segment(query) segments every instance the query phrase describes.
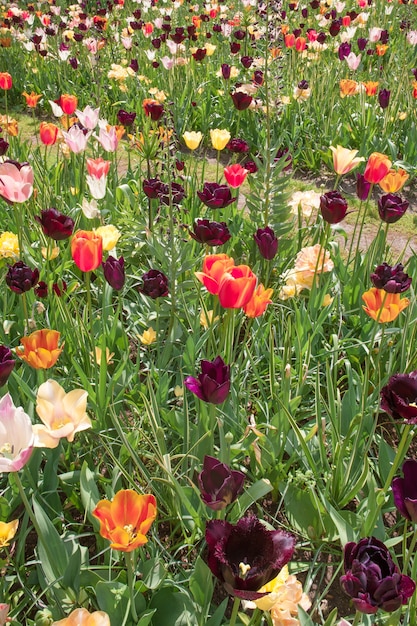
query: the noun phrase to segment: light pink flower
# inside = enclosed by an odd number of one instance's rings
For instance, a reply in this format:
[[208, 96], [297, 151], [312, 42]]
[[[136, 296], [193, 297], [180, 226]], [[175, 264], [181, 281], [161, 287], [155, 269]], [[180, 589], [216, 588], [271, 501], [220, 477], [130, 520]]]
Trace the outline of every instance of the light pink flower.
[[369, 31], [369, 40], [373, 43], [375, 43], [380, 40], [381, 34], [383, 29], [379, 27], [371, 27]]
[[14, 161], [6, 161], [0, 164], [0, 195], [7, 201], [13, 203], [22, 203], [31, 197], [33, 190], [33, 183], [34, 177], [32, 167], [27, 163], [20, 164]]
[[358, 67], [361, 61], [361, 55], [356, 55], [352, 52], [347, 56], [346, 55], [345, 60], [350, 70], [356, 70]]
[[12, 398], [8, 392], [0, 401], [0, 472], [14, 472], [20, 470], [28, 461], [33, 449], [34, 439], [31, 420], [21, 407], [15, 407]]
[[106, 128], [101, 127], [99, 133], [96, 137], [98, 141], [102, 146], [105, 151], [110, 152], [116, 152], [118, 145], [118, 141], [116, 130], [114, 127], [110, 127], [108, 131]]
[[85, 151], [87, 144], [89, 138], [91, 134], [91, 131], [84, 133], [78, 125], [72, 125], [68, 132], [62, 131], [63, 136], [66, 144], [73, 153], [79, 153]]
[[86, 175], [86, 181], [91, 195], [94, 199], [99, 200], [104, 198], [106, 194], [107, 176], [102, 176], [100, 179], [90, 175]]
[[161, 58], [161, 62], [164, 68], [168, 70], [172, 69], [172, 68], [174, 65], [174, 59], [170, 57], [166, 56], [165, 56]]
[[95, 109], [88, 105], [84, 109], [83, 111], [76, 109], [75, 113], [78, 119], [83, 126], [89, 130], [93, 130], [97, 125], [99, 117], [99, 107]]

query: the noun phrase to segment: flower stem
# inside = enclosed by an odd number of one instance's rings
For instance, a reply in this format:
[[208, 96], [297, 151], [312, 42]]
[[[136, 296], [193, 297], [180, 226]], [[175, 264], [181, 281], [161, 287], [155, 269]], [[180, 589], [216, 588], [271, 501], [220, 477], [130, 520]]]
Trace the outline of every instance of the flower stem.
[[129, 592], [130, 600], [130, 608], [133, 621], [136, 624], [138, 621], [138, 617], [136, 609], [135, 600], [135, 574], [134, 555], [134, 551], [132, 552], [126, 552], [125, 557], [127, 573], [127, 580]]
[[359, 626], [360, 623], [362, 618], [362, 614], [360, 611], [356, 611], [353, 623], [352, 622], [352, 626]]
[[240, 606], [240, 598], [236, 597], [235, 596], [230, 621], [229, 626], [235, 626], [239, 608]]

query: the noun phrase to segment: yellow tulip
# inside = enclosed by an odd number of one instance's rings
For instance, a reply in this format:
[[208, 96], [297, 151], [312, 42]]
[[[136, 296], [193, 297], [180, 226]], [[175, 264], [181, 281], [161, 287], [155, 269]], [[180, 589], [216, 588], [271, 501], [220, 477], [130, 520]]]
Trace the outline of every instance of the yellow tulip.
[[220, 151], [224, 149], [230, 140], [231, 136], [229, 131], [225, 129], [210, 129], [210, 134], [212, 145], [214, 149]]
[[198, 132], [192, 131], [187, 131], [183, 133], [183, 138], [188, 149], [192, 150], [196, 150], [199, 146], [201, 142], [202, 138], [202, 134], [199, 130]]
[[10, 542], [14, 537], [18, 528], [19, 520], [17, 519], [7, 523], [5, 522], [0, 522], [0, 548], [3, 548], [9, 545]]

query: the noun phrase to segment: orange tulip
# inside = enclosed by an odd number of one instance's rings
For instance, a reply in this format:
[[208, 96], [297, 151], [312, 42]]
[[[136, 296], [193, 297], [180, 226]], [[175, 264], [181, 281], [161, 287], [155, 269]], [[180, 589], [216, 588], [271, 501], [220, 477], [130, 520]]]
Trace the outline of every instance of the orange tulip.
[[251, 299], [243, 308], [244, 311], [247, 317], [253, 318], [258, 317], [264, 313], [268, 304], [272, 303], [271, 297], [273, 293], [273, 288], [266, 289], [261, 283], [255, 290], [253, 295]]
[[295, 40], [295, 47], [298, 52], [301, 52], [306, 49], [307, 45], [306, 38], [304, 37], [297, 37]]
[[86, 608], [77, 608], [70, 613], [67, 617], [61, 620], [53, 622], [52, 626], [110, 626], [110, 619], [107, 613], [100, 611], [93, 611], [91, 614]]
[[400, 190], [409, 178], [409, 174], [403, 169], [399, 168], [398, 170], [390, 169], [388, 173], [378, 184], [385, 193], [395, 193]]
[[20, 338], [21, 346], [16, 348], [17, 355], [28, 364], [36, 369], [46, 369], [51, 368], [55, 364], [63, 349], [64, 344], [59, 347], [60, 332], [48, 329], [34, 331], [31, 335]]
[[77, 109], [78, 101], [77, 97], [74, 95], [66, 94], [62, 94], [59, 100], [59, 104], [64, 114], [68, 115], [72, 115], [75, 111]]
[[40, 139], [44, 145], [52, 145], [56, 142], [58, 135], [59, 130], [57, 126], [53, 123], [41, 122], [40, 127]]
[[247, 265], [234, 266], [224, 273], [220, 280], [218, 295], [221, 306], [225, 308], [240, 308], [245, 306], [251, 299], [255, 290], [257, 279], [255, 275]]
[[214, 295], [218, 294], [221, 279], [225, 272], [226, 272], [234, 266], [234, 260], [226, 254], [215, 254], [213, 255], [209, 255], [204, 258], [202, 272], [196, 272], [195, 275], [200, 282], [204, 285], [209, 292]]
[[349, 79], [342, 79], [339, 84], [340, 92], [340, 97], [344, 97], [357, 94], [359, 90], [359, 83], [353, 80]]
[[0, 88], [4, 90], [10, 90], [12, 87], [12, 76], [7, 72], [0, 72]]
[[75, 233], [71, 242], [71, 252], [73, 260], [81, 271], [86, 272], [95, 270], [101, 264], [102, 260], [103, 244], [102, 237], [94, 231], [88, 231], [80, 230]]
[[384, 44], [376, 44], [376, 52], [377, 56], [384, 56], [386, 52], [388, 49], [388, 45]]
[[21, 94], [25, 97], [27, 106], [31, 108], [35, 108], [36, 107], [39, 100], [42, 96], [42, 94], [36, 94], [32, 91], [29, 95], [26, 91]]
[[363, 294], [362, 298], [366, 306], [363, 306], [364, 311], [373, 319], [381, 323], [391, 322], [397, 318], [400, 312], [404, 310], [410, 303], [409, 298], [401, 298], [399, 293], [389, 293], [384, 290], [373, 287]]
[[372, 96], [376, 95], [379, 83], [376, 81], [367, 81], [362, 83], [362, 84], [365, 88], [367, 97], [368, 96]]
[[391, 167], [392, 163], [386, 155], [376, 152], [375, 152], [370, 155], [364, 173], [364, 177], [366, 181], [372, 184], [378, 184], [388, 173]]
[[284, 40], [285, 45], [287, 48], [291, 48], [295, 46], [295, 37], [293, 33], [289, 33], [285, 35]]
[[100, 533], [102, 537], [111, 541], [110, 547], [118, 551], [129, 552], [147, 543], [146, 535], [156, 517], [157, 510], [156, 505], [156, 498], [151, 494], [141, 495], [132, 490], [119, 490], [112, 501], [106, 500], [100, 500], [92, 513], [100, 522]]

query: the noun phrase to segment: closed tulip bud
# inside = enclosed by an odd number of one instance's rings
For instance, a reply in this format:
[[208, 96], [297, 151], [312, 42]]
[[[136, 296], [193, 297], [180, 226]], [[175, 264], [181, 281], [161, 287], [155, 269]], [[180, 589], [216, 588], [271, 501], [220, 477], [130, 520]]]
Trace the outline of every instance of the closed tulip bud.
[[228, 184], [233, 188], [237, 188], [241, 186], [245, 180], [248, 173], [246, 169], [239, 164], [234, 164], [224, 168], [224, 175]]
[[38, 269], [33, 270], [22, 261], [18, 261], [13, 265], [8, 267], [8, 269], [5, 280], [10, 289], [16, 293], [21, 294], [30, 290], [37, 284], [39, 277], [39, 273]]
[[213, 148], [216, 150], [220, 151], [224, 149], [230, 140], [231, 136], [229, 131], [225, 129], [211, 129], [210, 132], [210, 136]]
[[198, 481], [201, 497], [207, 506], [213, 510], [223, 510], [229, 504], [235, 501], [238, 496], [243, 490], [245, 476], [242, 472], [231, 470], [228, 465], [222, 463], [215, 458], [205, 455], [203, 463], [203, 469], [198, 477]]
[[378, 289], [382, 289], [388, 293], [403, 293], [409, 289], [412, 281], [411, 277], [403, 271], [403, 265], [399, 263], [393, 266], [386, 263], [379, 265], [370, 276], [371, 281], [374, 287]]
[[261, 255], [264, 259], [268, 260], [272, 260], [276, 256], [278, 249], [278, 240], [273, 230], [269, 227], [265, 227], [257, 230], [253, 237]]
[[363, 175], [358, 173], [356, 177], [357, 181], [356, 182], [356, 193], [358, 197], [361, 201], [363, 201], [367, 200], [370, 192], [371, 184], [371, 183], [366, 181]]
[[13, 82], [12, 80], [12, 76], [7, 72], [0, 72], [0, 88], [4, 90], [10, 90], [12, 87]]
[[142, 285], [138, 289], [139, 292], [150, 297], [154, 299], [161, 297], [167, 296], [169, 294], [168, 283], [168, 278], [160, 271], [155, 269], [151, 269], [142, 276]]
[[74, 222], [72, 218], [63, 214], [54, 208], [51, 208], [41, 211], [41, 216], [35, 216], [35, 220], [41, 225], [43, 233], [56, 241], [64, 240], [68, 238], [73, 234]]
[[403, 477], [394, 478], [392, 482], [392, 489], [395, 506], [402, 516], [411, 521], [417, 524], [417, 460], [409, 459], [404, 462], [402, 467]]
[[344, 197], [337, 191], [331, 191], [324, 194], [320, 197], [320, 208], [323, 219], [330, 224], [336, 224], [342, 221], [346, 215], [348, 204]]
[[222, 358], [218, 356], [213, 361], [201, 360], [201, 372], [197, 378], [189, 376], [185, 379], [184, 384], [188, 389], [202, 401], [213, 404], [222, 404], [227, 398], [230, 388], [230, 366], [225, 364]]
[[236, 197], [233, 197], [230, 188], [226, 185], [221, 185], [217, 183], [211, 183], [205, 182], [202, 191], [197, 191], [197, 194], [200, 200], [208, 207], [214, 209], [221, 209], [226, 207], [236, 200]]
[[225, 222], [212, 222], [207, 219], [197, 219], [193, 227], [193, 232], [190, 231], [190, 234], [193, 239], [199, 243], [211, 246], [220, 246], [227, 242], [231, 236], [228, 228]]
[[389, 224], [397, 222], [405, 213], [409, 207], [409, 202], [394, 194], [388, 193], [380, 197], [378, 201], [378, 210], [381, 220]]
[[187, 131], [183, 133], [183, 138], [186, 145], [189, 150], [196, 150], [199, 146], [201, 142], [202, 138], [202, 134], [199, 130], [198, 132], [192, 131]]
[[62, 94], [59, 100], [59, 104], [64, 114], [68, 115], [72, 115], [76, 109], [78, 104], [78, 100], [76, 96], [68, 94]]
[[4, 156], [6, 153], [9, 147], [9, 144], [4, 138], [0, 137], [0, 157]]
[[240, 111], [247, 109], [250, 105], [252, 103], [253, 97], [249, 95], [242, 91], [236, 91], [230, 94], [232, 98], [235, 108]]
[[221, 71], [222, 75], [225, 80], [229, 79], [231, 74], [231, 68], [229, 64], [223, 63], [221, 67]]
[[57, 126], [53, 123], [41, 122], [40, 127], [40, 139], [44, 145], [54, 145], [57, 140], [59, 130]]
[[15, 361], [12, 353], [10, 349], [6, 346], [0, 344], [0, 387], [5, 385], [10, 375], [13, 370], [15, 365]]
[[77, 266], [81, 271], [86, 272], [93, 271], [98, 268], [102, 261], [102, 256], [103, 246], [102, 237], [93, 231], [88, 231], [80, 230], [75, 233], [71, 242], [71, 249], [72, 257]]
[[125, 281], [124, 260], [123, 256], [118, 259], [110, 255], [107, 260], [104, 262], [102, 264], [104, 276], [107, 282], [114, 290], [118, 291], [122, 289], [124, 285]]
[[389, 105], [390, 95], [390, 91], [386, 89], [381, 89], [378, 94], [378, 99], [380, 106], [382, 109], [386, 109]]

